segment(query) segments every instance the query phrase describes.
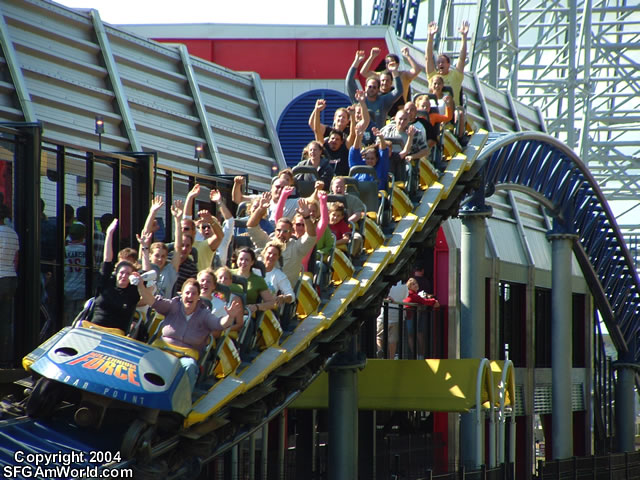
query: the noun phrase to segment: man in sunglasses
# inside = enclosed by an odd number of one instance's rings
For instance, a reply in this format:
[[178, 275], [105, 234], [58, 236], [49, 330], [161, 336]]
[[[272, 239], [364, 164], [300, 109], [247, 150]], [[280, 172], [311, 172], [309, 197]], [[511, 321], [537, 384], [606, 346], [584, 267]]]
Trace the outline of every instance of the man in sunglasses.
[[[197, 252], [197, 267], [199, 271], [212, 266], [214, 256], [224, 237], [224, 233], [222, 227], [216, 218], [207, 210], [200, 210], [195, 225], [203, 239], [194, 241], [193, 247]], [[193, 208], [195, 200], [199, 194], [201, 188], [199, 184], [196, 184], [187, 195], [185, 206], [185, 212], [191, 212]], [[216, 190], [212, 190], [209, 197], [214, 197]]]

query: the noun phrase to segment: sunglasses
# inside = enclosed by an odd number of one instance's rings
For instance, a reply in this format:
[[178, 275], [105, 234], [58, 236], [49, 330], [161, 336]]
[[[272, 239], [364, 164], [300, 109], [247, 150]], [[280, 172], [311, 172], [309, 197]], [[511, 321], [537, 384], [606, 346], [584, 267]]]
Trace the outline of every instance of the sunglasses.
[[275, 231], [279, 233], [290, 233], [290, 230], [288, 229], [280, 229], [276, 228]]
[[210, 224], [204, 224], [206, 225], [201, 225], [201, 227], [200, 228], [204, 230], [204, 229], [208, 229], [212, 228]]

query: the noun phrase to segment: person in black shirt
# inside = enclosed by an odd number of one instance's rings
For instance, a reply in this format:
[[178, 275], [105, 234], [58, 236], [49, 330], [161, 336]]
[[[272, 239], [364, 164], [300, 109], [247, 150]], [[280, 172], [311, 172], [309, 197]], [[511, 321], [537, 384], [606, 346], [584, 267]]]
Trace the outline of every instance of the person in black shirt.
[[126, 333], [128, 329], [137, 305], [141, 299], [137, 287], [130, 282], [130, 277], [140, 275], [129, 261], [120, 261], [115, 267], [116, 276], [112, 275], [114, 269], [112, 240], [119, 220], [114, 219], [108, 228], [105, 237], [104, 256], [97, 282], [97, 292], [94, 302], [93, 314], [89, 320], [96, 325], [111, 328], [117, 328]]
[[[324, 141], [323, 145], [325, 153], [334, 170], [334, 175], [343, 176], [348, 176], [349, 172], [348, 156], [349, 151], [345, 143], [342, 134], [335, 130], [331, 130], [328, 137]], [[322, 139], [317, 140], [322, 142]]]

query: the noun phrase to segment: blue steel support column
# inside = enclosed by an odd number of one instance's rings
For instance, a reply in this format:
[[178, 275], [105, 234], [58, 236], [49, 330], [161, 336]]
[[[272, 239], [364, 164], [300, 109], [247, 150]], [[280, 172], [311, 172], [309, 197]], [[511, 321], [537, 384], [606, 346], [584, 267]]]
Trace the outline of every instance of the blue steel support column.
[[[471, 200], [461, 208], [459, 215], [462, 223], [461, 254], [461, 306], [460, 329], [460, 358], [485, 358], [485, 266], [486, 224], [484, 220], [492, 214], [492, 209], [484, 203], [484, 181], [481, 181], [482, 188], [477, 189]], [[477, 429], [483, 427], [478, 425], [475, 411], [461, 415], [460, 426], [460, 462], [468, 469], [478, 469], [484, 462], [483, 449], [478, 440]], [[475, 408], [482, 408], [479, 404]]]
[[639, 366], [626, 363], [616, 362], [615, 366], [617, 375], [615, 390], [616, 446], [616, 452], [633, 452], [635, 449], [635, 389], [634, 391], [636, 370]]
[[337, 354], [332, 361], [328, 369], [329, 379], [329, 419], [328, 432], [329, 436], [328, 465], [328, 478], [335, 480], [352, 480], [358, 478], [358, 398], [357, 371], [365, 366], [366, 358], [357, 352], [356, 337], [353, 337], [348, 351]]
[[572, 401], [571, 395], [572, 387], [572, 274], [573, 244], [578, 237], [565, 226], [573, 223], [568, 221], [564, 224], [555, 217], [552, 231], [547, 234], [547, 238], [552, 244], [552, 325], [551, 330], [552, 364], [552, 437], [553, 459], [564, 459], [573, 456], [573, 434]]

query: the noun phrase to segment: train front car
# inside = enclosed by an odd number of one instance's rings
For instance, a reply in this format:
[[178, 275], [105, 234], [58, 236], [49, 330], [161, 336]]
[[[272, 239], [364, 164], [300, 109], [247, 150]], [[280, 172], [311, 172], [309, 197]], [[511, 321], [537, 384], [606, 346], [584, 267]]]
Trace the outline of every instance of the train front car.
[[63, 329], [22, 359], [24, 368], [35, 373], [39, 377], [26, 401], [26, 413], [32, 417], [49, 417], [62, 407], [74, 409], [73, 418], [76, 424], [83, 427], [102, 428], [103, 424], [111, 422], [112, 411], [116, 411], [115, 420], [129, 425], [121, 449], [124, 456], [135, 456], [139, 447], [140, 439], [156, 428], [160, 417], [167, 412], [175, 425], [179, 425], [191, 408], [192, 402], [190, 385], [178, 358], [144, 343], [119, 335], [92, 328], [68, 328]]

